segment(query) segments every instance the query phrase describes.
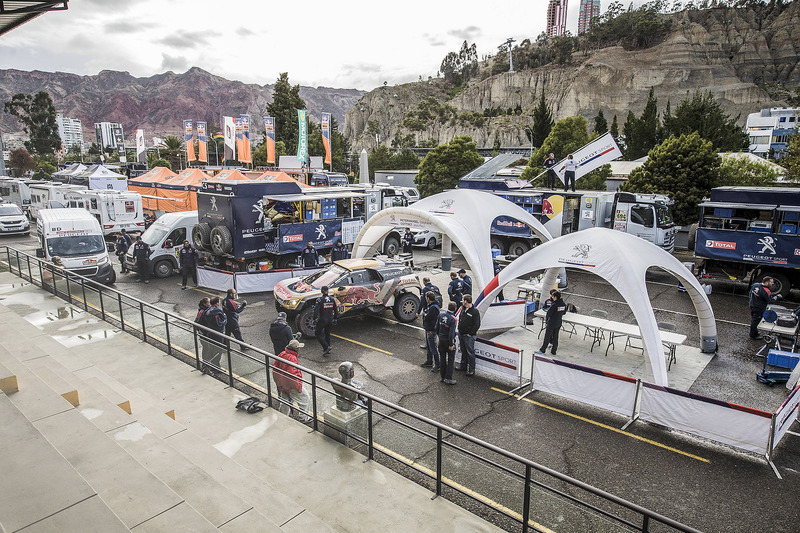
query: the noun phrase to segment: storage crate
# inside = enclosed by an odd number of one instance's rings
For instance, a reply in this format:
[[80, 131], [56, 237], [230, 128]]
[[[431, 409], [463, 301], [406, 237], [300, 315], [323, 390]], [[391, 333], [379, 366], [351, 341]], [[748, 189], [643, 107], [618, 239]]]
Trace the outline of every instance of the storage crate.
[[719, 217], [732, 217], [733, 215], [733, 209], [727, 208], [714, 208], [714, 216]]
[[800, 220], [800, 212], [796, 211], [785, 211], [784, 214], [784, 220], [787, 221], [796, 221]]
[[795, 234], [797, 229], [796, 224], [787, 224], [785, 223], [781, 225], [781, 233], [790, 234]]
[[769, 365], [783, 368], [794, 369], [800, 359], [800, 354], [791, 352], [772, 349], [770, 349], [767, 356], [767, 364]]
[[538, 302], [536, 301], [526, 302], [526, 314], [528, 314], [535, 313], [537, 306]]

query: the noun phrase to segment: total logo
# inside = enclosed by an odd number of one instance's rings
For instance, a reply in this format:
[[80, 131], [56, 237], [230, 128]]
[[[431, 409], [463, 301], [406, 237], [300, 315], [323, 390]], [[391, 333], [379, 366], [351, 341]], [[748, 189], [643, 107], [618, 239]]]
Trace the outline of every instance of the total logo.
[[710, 240], [706, 240], [706, 248], [725, 249], [732, 250], [736, 250], [736, 242], [731, 242]]
[[285, 235], [281, 240], [285, 243], [295, 242], [299, 242], [303, 240], [303, 235], [301, 234], [298, 234], [294, 235]]

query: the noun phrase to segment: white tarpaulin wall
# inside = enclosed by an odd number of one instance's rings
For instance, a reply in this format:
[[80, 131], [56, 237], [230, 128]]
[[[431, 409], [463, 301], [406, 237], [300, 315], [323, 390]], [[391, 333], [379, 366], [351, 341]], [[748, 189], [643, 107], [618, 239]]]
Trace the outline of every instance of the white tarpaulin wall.
[[512, 300], [507, 301], [492, 303], [487, 312], [482, 314], [480, 331], [486, 331], [498, 329], [506, 329], [510, 327], [520, 326], [524, 326], [526, 322], [526, 306], [527, 302], [524, 300]]
[[396, 207], [385, 209], [372, 216], [365, 224], [354, 243], [352, 258], [368, 257], [392, 229], [398, 227], [409, 227], [438, 231], [448, 236], [464, 256], [474, 277], [473, 286], [477, 289], [485, 286], [494, 274], [491, 252], [490, 227], [495, 218], [503, 215], [511, 217], [529, 226], [542, 242], [551, 241], [551, 235], [534, 216], [515, 204], [490, 193], [466, 189], [456, 189], [427, 197], [407, 207]]
[[[702, 344], [716, 346], [717, 332], [712, 308], [706, 294], [694, 276], [684, 267], [680, 261], [664, 250], [638, 237], [606, 228], [593, 228], [566, 235], [539, 245], [514, 261], [489, 282], [474, 304], [480, 312], [484, 313], [496, 294], [510, 281], [537, 271], [546, 270], [543, 286], [553, 286], [559, 267], [575, 268], [590, 272], [603, 278], [616, 288], [632, 310], [641, 331], [645, 355], [649, 361], [656, 385], [668, 386], [667, 371], [661, 337], [649, 298], [645, 282], [646, 271], [651, 267], [658, 267], [672, 274], [682, 282], [693, 303], [698, 317]], [[542, 299], [547, 296], [543, 290]]]

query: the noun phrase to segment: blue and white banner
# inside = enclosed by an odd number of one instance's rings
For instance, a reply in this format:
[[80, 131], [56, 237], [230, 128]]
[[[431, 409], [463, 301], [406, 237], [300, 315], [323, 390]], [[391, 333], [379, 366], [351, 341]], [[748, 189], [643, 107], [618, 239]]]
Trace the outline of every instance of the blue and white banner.
[[[609, 132], [572, 153], [577, 168], [575, 176], [576, 180], [591, 171], [623, 155], [616, 142], [610, 132]], [[566, 158], [554, 165], [553, 169], [562, 181], [564, 181], [564, 166]]]
[[800, 267], [800, 242], [796, 234], [787, 235], [746, 231], [718, 230], [703, 228], [699, 228], [696, 235], [695, 254], [699, 257], [748, 262], [785, 267]]

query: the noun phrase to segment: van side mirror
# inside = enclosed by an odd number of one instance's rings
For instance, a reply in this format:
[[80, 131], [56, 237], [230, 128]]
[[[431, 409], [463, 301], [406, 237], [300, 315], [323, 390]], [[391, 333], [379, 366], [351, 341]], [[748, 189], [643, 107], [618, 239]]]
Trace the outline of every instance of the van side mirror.
[[36, 257], [39, 258], [44, 258], [45, 256], [44, 249], [42, 248], [37, 248], [36, 251]]

